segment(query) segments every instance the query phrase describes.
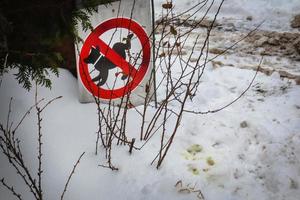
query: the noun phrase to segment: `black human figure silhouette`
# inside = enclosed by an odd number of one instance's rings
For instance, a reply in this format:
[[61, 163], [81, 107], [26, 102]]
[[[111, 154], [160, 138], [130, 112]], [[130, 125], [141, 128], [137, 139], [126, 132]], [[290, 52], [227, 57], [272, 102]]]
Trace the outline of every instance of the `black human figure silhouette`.
[[[108, 73], [110, 69], [112, 69], [116, 67], [117, 66], [104, 56], [102, 56], [101, 55], [99, 47], [98, 46], [90, 48], [92, 49], [88, 57], [84, 58], [84, 62], [87, 64], [94, 64], [95, 70], [99, 71], [99, 75], [92, 79], [93, 83], [98, 81], [97, 85], [100, 86], [104, 85], [106, 82], [108, 77]], [[131, 48], [131, 39], [133, 36], [133, 34], [129, 34], [125, 39], [127, 43], [118, 42], [113, 45], [112, 49], [124, 59], [126, 59], [126, 54], [125, 50], [127, 50]], [[123, 75], [120, 79], [125, 80], [128, 76], [124, 74]], [[101, 57], [98, 61], [98, 59], [101, 56]]]

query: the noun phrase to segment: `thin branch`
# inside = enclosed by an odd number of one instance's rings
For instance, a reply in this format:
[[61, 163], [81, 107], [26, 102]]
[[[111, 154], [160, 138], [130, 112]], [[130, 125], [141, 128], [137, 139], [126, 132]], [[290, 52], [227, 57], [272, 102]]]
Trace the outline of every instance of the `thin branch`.
[[8, 68], [7, 67], [7, 64], [9, 53], [7, 52], [5, 57], [4, 64], [4, 69]]
[[36, 104], [37, 105], [45, 99], [43, 98], [41, 99], [36, 103], [29, 108], [23, 116], [17, 125], [14, 129], [13, 132], [15, 132], [19, 127], [22, 123], [26, 117], [28, 115], [29, 115], [32, 109], [35, 108]]
[[214, 110], [202, 111], [196, 111], [188, 110], [184, 110], [184, 112], [195, 114], [204, 114], [215, 113], [227, 108], [228, 107], [235, 103], [236, 102], [245, 95], [245, 94], [251, 87], [259, 71], [261, 64], [263, 60], [263, 57], [262, 57], [254, 75], [251, 81], [245, 90], [236, 98], [229, 103], [225, 105], [220, 108]]
[[38, 179], [38, 191], [39, 199], [41, 200], [43, 199], [42, 186], [42, 172], [43, 174], [42, 165], [42, 124], [41, 126], [42, 116], [41, 118], [42, 111], [40, 107], [39, 107], [37, 103], [38, 101], [38, 86], [36, 81], [35, 89], [36, 87], [35, 94], [35, 102], [36, 106], [35, 106], [37, 113], [37, 120], [38, 132], [37, 130], [38, 136], [38, 156], [37, 154], [38, 162], [38, 173], [37, 171]]
[[61, 96], [57, 96], [59, 97], [56, 97], [49, 101], [46, 105], [41, 108], [41, 112], [49, 105], [54, 101], [55, 101], [63, 97]]
[[21, 195], [15, 191], [15, 190], [12, 186], [8, 186], [5, 181], [3, 177], [1, 180], [2, 185], [12, 193], [17, 199], [22, 200]]
[[[241, 42], [250, 36], [260, 28], [258, 27], [261, 27], [265, 21], [262, 21], [262, 22], [258, 24], [255, 28], [250, 31], [244, 36], [239, 39], [231, 45], [230, 46], [226, 48], [218, 54], [213, 57], [209, 59], [201, 65], [197, 66], [198, 68], [202, 68], [204, 66], [208, 63], [212, 62], [213, 61], [217, 58], [225, 54], [230, 50], [232, 49]], [[187, 64], [192, 67], [194, 67], [190, 65], [182, 59], [182, 61], [186, 64]], [[185, 75], [186, 76], [190, 75], [189, 74], [189, 73]]]
[[11, 113], [12, 109], [11, 111], [12, 102], [13, 98], [11, 96], [9, 103], [9, 108], [7, 116], [7, 121], [6, 128], [7, 132], [9, 129], [10, 117]]
[[70, 174], [64, 187], [64, 189], [61, 196], [61, 200], [65, 199], [64, 198], [64, 196], [66, 192], [70, 181], [72, 177], [75, 173], [75, 170], [80, 162], [81, 158], [84, 156], [85, 152], [83, 152], [80, 156], [77, 161], [73, 167], [73, 168]]

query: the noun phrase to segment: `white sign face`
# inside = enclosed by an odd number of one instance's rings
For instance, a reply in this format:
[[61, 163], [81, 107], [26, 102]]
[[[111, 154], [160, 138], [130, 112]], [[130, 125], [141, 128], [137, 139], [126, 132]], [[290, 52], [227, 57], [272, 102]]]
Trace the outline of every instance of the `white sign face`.
[[147, 93], [153, 93], [153, 88], [149, 86], [150, 77], [153, 69], [151, 41], [152, 25], [150, 7], [150, 1], [138, 0], [115, 1], [111, 4], [98, 6], [98, 12], [93, 15], [91, 19], [92, 25], [94, 30], [85, 32], [79, 27], [79, 36], [85, 40], [79, 46], [80, 52], [76, 52], [76, 55], [80, 102], [85, 103], [94, 101], [94, 96], [104, 102], [112, 102], [118, 104], [125, 102], [128, 96], [131, 107], [143, 104]]

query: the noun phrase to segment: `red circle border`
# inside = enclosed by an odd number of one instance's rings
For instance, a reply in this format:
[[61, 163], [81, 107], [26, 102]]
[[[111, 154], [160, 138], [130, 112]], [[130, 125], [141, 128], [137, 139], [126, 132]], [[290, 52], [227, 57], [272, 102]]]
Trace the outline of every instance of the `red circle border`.
[[[151, 52], [149, 38], [144, 30], [138, 23], [131, 19], [127, 18], [114, 18], [103, 22], [94, 29], [92, 33], [89, 34], [82, 47], [79, 58], [79, 74], [82, 82], [84, 86], [90, 93], [99, 98], [108, 100], [111, 99], [116, 99], [120, 98], [133, 91], [142, 81], [145, 76], [149, 66], [150, 60], [150, 56]], [[82, 60], [87, 57], [93, 44], [94, 39], [95, 37], [99, 38], [102, 34], [109, 30], [114, 28], [123, 28], [128, 29], [134, 33], [138, 38], [141, 44], [143, 53], [142, 62], [138, 69], [137, 73], [129, 83], [123, 87], [117, 89], [111, 90], [104, 89], [98, 86], [93, 82], [91, 77], [89, 73], [88, 65]]]

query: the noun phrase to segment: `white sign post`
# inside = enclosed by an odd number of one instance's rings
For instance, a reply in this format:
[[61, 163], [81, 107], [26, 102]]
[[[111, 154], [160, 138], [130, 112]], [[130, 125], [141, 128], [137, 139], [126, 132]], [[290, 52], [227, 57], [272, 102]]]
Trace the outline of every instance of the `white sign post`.
[[132, 106], [143, 105], [146, 94], [153, 93], [153, 87], [149, 86], [149, 82], [153, 68], [151, 43], [152, 33], [152, 20], [150, 9], [150, 1], [140, 0], [124, 0], [114, 2], [110, 4], [98, 6], [98, 12], [92, 16], [91, 21], [94, 30], [85, 32], [79, 27], [79, 36], [85, 41], [79, 45], [80, 52], [76, 50], [77, 71], [78, 75], [79, 93], [79, 101], [85, 103], [94, 101], [94, 97], [98, 98], [103, 102], [112, 102], [118, 104], [124, 102], [124, 98], [129, 97], [129, 101]]

